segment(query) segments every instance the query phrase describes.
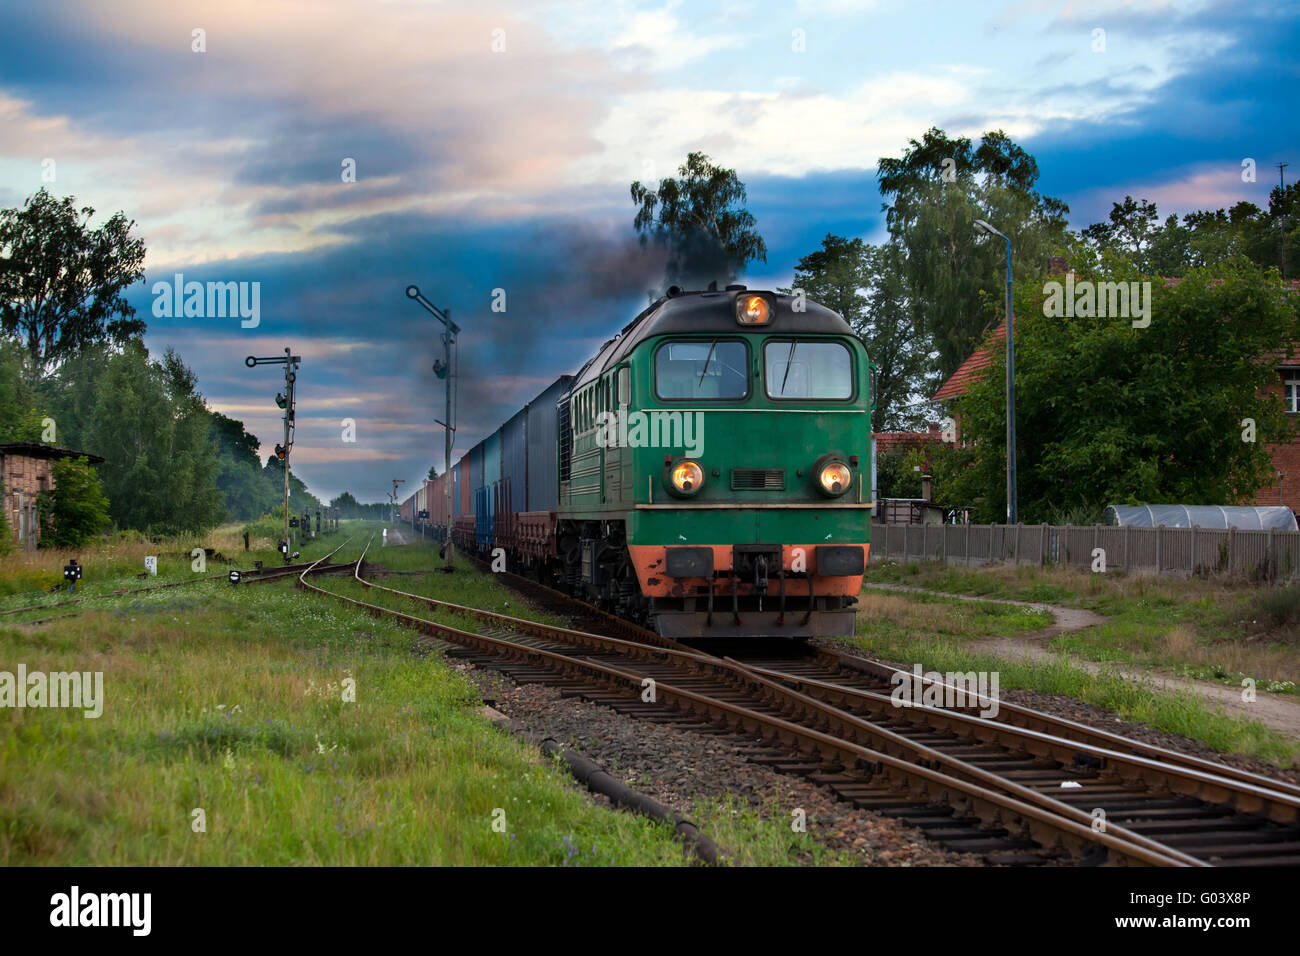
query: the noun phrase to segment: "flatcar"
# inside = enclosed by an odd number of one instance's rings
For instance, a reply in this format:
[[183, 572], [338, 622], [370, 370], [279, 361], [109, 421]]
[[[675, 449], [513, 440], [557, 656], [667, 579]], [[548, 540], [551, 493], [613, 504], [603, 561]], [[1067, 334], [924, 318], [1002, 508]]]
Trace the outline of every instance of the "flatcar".
[[689, 293], [674, 288], [634, 318], [574, 375], [561, 377], [459, 460], [452, 472], [452, 514], [445, 513], [446, 475], [430, 484], [430, 522], [436, 533], [486, 557], [501, 548], [511, 571], [527, 573], [672, 637], [848, 635], [854, 630], [854, 610], [870, 548], [871, 364], [861, 341], [838, 314], [807, 299], [736, 286]]

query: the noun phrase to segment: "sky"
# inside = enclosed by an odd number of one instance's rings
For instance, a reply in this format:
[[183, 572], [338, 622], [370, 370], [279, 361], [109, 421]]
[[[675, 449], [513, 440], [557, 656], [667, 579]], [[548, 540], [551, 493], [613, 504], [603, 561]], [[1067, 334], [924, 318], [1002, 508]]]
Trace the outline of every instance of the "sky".
[[[460, 325], [456, 459], [560, 375], [573, 372], [642, 308], [662, 274], [662, 253], [636, 241], [629, 183], [670, 177], [693, 149], [738, 172], [769, 254], [743, 277], [751, 289], [790, 284], [795, 263], [829, 232], [879, 241], [885, 235], [875, 165], [933, 126], [970, 138], [1001, 128], [1038, 159], [1041, 192], [1065, 200], [1075, 229], [1099, 220], [1126, 194], [1156, 201], [1162, 216], [1248, 200], [1264, 207], [1282, 161], [1300, 176], [1295, 95], [1300, 49], [1300, 4], [1139, 0], [966, 2], [962, 0], [798, 0], [794, 2], [431, 2], [427, 0], [44, 0], [0, 0], [0, 207], [18, 206], [42, 186], [95, 208], [94, 224], [123, 209], [147, 244], [146, 279], [128, 291], [155, 355], [172, 346], [194, 370], [208, 406], [245, 422], [268, 454], [280, 435], [278, 369], [245, 367], [245, 355], [301, 354], [293, 469], [318, 496], [382, 500], [401, 477], [404, 498], [433, 463], [442, 471], [444, 395], [431, 367], [441, 351], [439, 323], [403, 294], [412, 282]], [[258, 323], [228, 315], [168, 316], [155, 287], [180, 281], [258, 283]]]

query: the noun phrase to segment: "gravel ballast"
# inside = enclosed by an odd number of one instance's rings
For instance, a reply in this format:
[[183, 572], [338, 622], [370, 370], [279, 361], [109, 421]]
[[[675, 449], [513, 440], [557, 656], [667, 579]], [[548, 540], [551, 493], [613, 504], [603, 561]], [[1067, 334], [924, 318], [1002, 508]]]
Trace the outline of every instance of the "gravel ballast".
[[769, 818], [779, 811], [788, 821], [795, 808], [804, 810], [808, 835], [826, 848], [847, 854], [856, 864], [871, 866], [983, 866], [981, 857], [946, 850], [925, 840], [920, 831], [836, 799], [829, 791], [803, 779], [750, 762], [738, 752], [733, 738], [697, 733], [623, 715], [603, 705], [561, 695], [557, 689], [541, 684], [516, 684], [499, 673], [452, 659], [448, 664], [466, 673], [491, 705], [532, 732], [555, 738], [602, 766], [604, 770], [708, 830], [707, 822], [696, 819], [694, 801], [733, 796]]

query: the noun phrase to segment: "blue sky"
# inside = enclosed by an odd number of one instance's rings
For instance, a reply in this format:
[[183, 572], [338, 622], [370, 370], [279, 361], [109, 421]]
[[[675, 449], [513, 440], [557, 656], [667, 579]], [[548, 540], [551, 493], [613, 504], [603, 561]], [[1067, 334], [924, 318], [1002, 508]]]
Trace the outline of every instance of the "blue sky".
[[[643, 306], [662, 262], [634, 240], [628, 183], [667, 177], [693, 148], [740, 172], [770, 255], [749, 271], [750, 286], [788, 284], [796, 261], [830, 232], [878, 240], [884, 232], [874, 165], [932, 126], [973, 137], [1000, 127], [1039, 159], [1041, 191], [1067, 201], [1075, 228], [1097, 221], [1126, 193], [1155, 200], [1164, 214], [1266, 199], [1283, 160], [1300, 176], [1295, 99], [1300, 7], [1219, 2], [1003, 2], [825, 0], [785, 3], [547, 3], [285, 0], [130, 0], [29, 3], [4, 0], [0, 53], [0, 206], [15, 206], [43, 185], [107, 213], [125, 209], [148, 244], [147, 278], [129, 297], [149, 324], [149, 348], [176, 347], [195, 370], [210, 406], [244, 420], [269, 450], [279, 433], [275, 372], [243, 367], [245, 354], [302, 353], [295, 469], [316, 493], [379, 500], [397, 476], [412, 482], [442, 458], [442, 393], [430, 369], [437, 350], [435, 323], [402, 295], [412, 281], [462, 325], [460, 453], [560, 374], [573, 371]], [[187, 280], [260, 282], [261, 324], [245, 330], [237, 318], [154, 318], [151, 286], [180, 272]], [[342, 442], [342, 419], [356, 420], [356, 444]], [[1257, 161], [1257, 182], [1242, 182], [1241, 162]], [[505, 290], [506, 312], [491, 312], [494, 289]], [[356, 182], [340, 176], [345, 160], [355, 160]]]

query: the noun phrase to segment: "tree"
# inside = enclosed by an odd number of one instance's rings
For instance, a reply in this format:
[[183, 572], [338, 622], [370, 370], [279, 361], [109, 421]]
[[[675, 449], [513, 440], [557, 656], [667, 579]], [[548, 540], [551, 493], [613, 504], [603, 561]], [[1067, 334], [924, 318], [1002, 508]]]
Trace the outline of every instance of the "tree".
[[636, 181], [630, 185], [631, 198], [638, 207], [633, 224], [643, 246], [651, 240], [667, 249], [670, 257], [666, 270], [666, 284], [703, 284], [709, 281], [729, 282], [752, 260], [766, 261], [766, 244], [755, 229], [755, 218], [745, 209], [746, 189], [734, 170], [718, 167], [703, 152], [691, 152], [679, 170], [680, 178], [662, 178], [656, 192]]
[[151, 362], [143, 343], [135, 339], [109, 360], [98, 390], [98, 400], [86, 432], [89, 446], [107, 459], [100, 470], [116, 524], [160, 534], [204, 531], [218, 523], [223, 516], [222, 497], [216, 486], [218, 463], [215, 444], [209, 438], [210, 417], [200, 396], [189, 390], [185, 376], [176, 377], [178, 360], [161, 363]]
[[1181, 277], [1193, 268], [1214, 266], [1240, 255], [1263, 267], [1281, 269], [1285, 278], [1289, 262], [1292, 273], [1300, 253], [1300, 224], [1295, 213], [1300, 190], [1295, 184], [1285, 189], [1276, 186], [1271, 192], [1267, 211], [1243, 200], [1226, 209], [1193, 211], [1184, 215], [1181, 221], [1172, 214], [1160, 225], [1155, 203], [1126, 196], [1123, 202], [1114, 203], [1106, 221], [1087, 226], [1080, 235], [1086, 244], [1087, 260], [1095, 267], [1105, 251], [1125, 256], [1142, 272], [1167, 277]]
[[427, 476], [426, 480], [432, 481], [436, 479], [437, 475], [436, 465], [431, 465], [428, 470]]
[[260, 446], [260, 441], [256, 436], [248, 432], [243, 422], [230, 418], [219, 412], [210, 411], [212, 437], [220, 451], [228, 454], [237, 461], [251, 464], [255, 466], [259, 465], [258, 453]]
[[73, 197], [57, 200], [43, 188], [25, 202], [23, 209], [0, 209], [0, 327], [5, 335], [18, 337], [26, 347], [30, 382], [39, 382], [51, 367], [85, 346], [105, 341], [120, 345], [145, 330], [121, 292], [144, 276], [145, 243], [130, 232], [134, 222], [119, 211], [97, 230], [87, 227], [94, 208], [86, 206], [77, 211]]
[[56, 423], [57, 444], [66, 448], [95, 451], [88, 440], [87, 429], [92, 423], [109, 363], [116, 351], [110, 345], [103, 343], [86, 347], [64, 359], [56, 371], [37, 385], [33, 391], [36, 400]]
[[[1136, 329], [1129, 318], [1045, 316], [1043, 287], [1036, 279], [1017, 284], [1016, 389], [1019, 514], [1023, 522], [1055, 521], [1072, 514], [1097, 514], [1106, 504], [1166, 502], [1227, 505], [1251, 501], [1257, 490], [1273, 482], [1273, 468], [1266, 444], [1291, 440], [1292, 428], [1275, 393], [1264, 391], [1276, 383], [1275, 363], [1261, 360], [1280, 344], [1300, 342], [1300, 304], [1277, 279], [1241, 257], [1208, 269], [1195, 269], [1172, 288], [1152, 277], [1151, 325]], [[959, 400], [964, 447], [938, 452], [935, 462], [936, 489], [945, 503], [976, 506], [977, 521], [1003, 520], [1005, 495], [1005, 351], [994, 348], [988, 372]], [[1110, 274], [1083, 276], [1130, 282], [1146, 279], [1124, 260], [1109, 257]]]
[[259, 439], [247, 431], [243, 423], [214, 411], [209, 411], [210, 423], [210, 436], [216, 445], [219, 467], [215, 483], [224, 496], [227, 517], [232, 520], [245, 521], [258, 518], [283, 500], [282, 486], [274, 483], [269, 475], [264, 473], [258, 457]]
[[[323, 506], [321, 501], [310, 493], [305, 483], [293, 472], [291, 463], [289, 478], [289, 506], [291, 515], [299, 515], [306, 511], [312, 511]], [[275, 489], [275, 498], [281, 509], [283, 508], [284, 494], [284, 464], [273, 455], [269, 455], [263, 468], [263, 473]]]
[[873, 417], [873, 429], [882, 430], [915, 426], [922, 416], [909, 408], [911, 397], [918, 391], [929, 358], [912, 321], [906, 294], [901, 248], [893, 242], [877, 247], [856, 238], [851, 240], [827, 233], [819, 249], [801, 258], [796, 266], [793, 286], [781, 292], [802, 291], [808, 298], [841, 314], [862, 340], [876, 369], [876, 411]]
[[359, 504], [356, 498], [349, 492], [345, 491], [330, 501], [329, 507], [332, 509], [337, 509], [342, 517], [356, 517]]
[[848, 239], [828, 233], [822, 241], [821, 248], [802, 257], [797, 263], [792, 288], [778, 290], [790, 294], [801, 291], [810, 299], [838, 313], [856, 330], [866, 325], [866, 299], [862, 291], [870, 284], [866, 259], [868, 246], [860, 238]]
[[880, 498], [920, 498], [922, 490], [921, 472], [913, 470], [915, 447], [898, 447], [877, 455], [876, 487]]
[[915, 322], [906, 287], [904, 252], [897, 242], [891, 242], [878, 246], [867, 246], [865, 259], [868, 284], [866, 323], [859, 332], [877, 369], [875, 391], [876, 409], [872, 422], [876, 430], [907, 430], [923, 423], [928, 412], [915, 399], [920, 391], [925, 390], [925, 374], [931, 363], [928, 347]]
[[42, 527], [41, 545], [48, 547], [79, 547], [105, 530], [111, 523], [108, 499], [104, 497], [96, 472], [85, 457], [59, 459], [52, 466], [53, 490], [39, 495], [38, 504]]
[[1048, 257], [1067, 243], [1066, 204], [1033, 191], [1039, 173], [1035, 159], [1000, 131], [985, 133], [978, 148], [966, 137], [953, 138], [933, 127], [918, 141], [912, 139], [901, 157], [884, 157], [877, 162], [880, 191], [887, 200], [887, 227], [901, 249], [901, 262], [912, 326], [921, 332], [935, 352], [939, 379], [949, 378], [979, 342], [989, 327], [1000, 319], [979, 308], [980, 292], [998, 293], [1005, 275], [1005, 248], [1002, 242], [978, 241], [973, 221], [985, 218], [1011, 238], [1015, 275], [1043, 275]]
[[1122, 251], [1139, 271], [1147, 274], [1151, 273], [1150, 250], [1160, 230], [1157, 206], [1144, 199], [1136, 202], [1132, 196], [1126, 196], [1122, 203], [1114, 202], [1106, 222], [1095, 223], [1082, 230], [1082, 237], [1091, 242], [1100, 250]]
[[0, 341], [0, 441], [37, 441], [41, 439], [43, 416], [38, 406], [38, 401], [23, 376], [23, 358], [21, 348], [12, 342]]

